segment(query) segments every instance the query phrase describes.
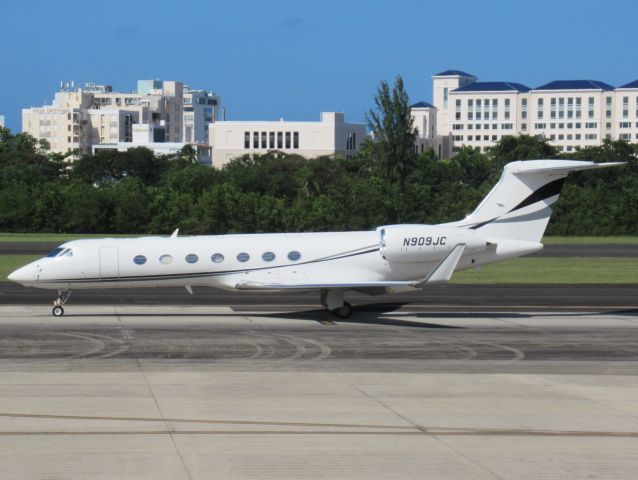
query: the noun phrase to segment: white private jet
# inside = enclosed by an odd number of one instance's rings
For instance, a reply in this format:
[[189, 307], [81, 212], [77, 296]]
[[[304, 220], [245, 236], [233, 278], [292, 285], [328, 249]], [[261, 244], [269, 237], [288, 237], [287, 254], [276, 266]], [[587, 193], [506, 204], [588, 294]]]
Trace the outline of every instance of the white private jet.
[[226, 289], [272, 291], [318, 291], [322, 305], [341, 318], [348, 318], [352, 312], [352, 306], [344, 300], [344, 292], [355, 291], [373, 294], [419, 289], [448, 282], [455, 271], [476, 267], [538, 251], [544, 247], [540, 242], [565, 179], [570, 171], [596, 169], [621, 164], [558, 160], [514, 161], [506, 165], [499, 181], [474, 211], [462, 221], [436, 225], [408, 224], [383, 226], [371, 231], [352, 232], [254, 234], [178, 237], [176, 232], [170, 237], [114, 238], [76, 240], [65, 243], [43, 257], [11, 273], [8, 278], [26, 286], [59, 290], [51, 313], [61, 317], [72, 289], [97, 289], [133, 287], [183, 286], [192, 295], [192, 286], [206, 286]]

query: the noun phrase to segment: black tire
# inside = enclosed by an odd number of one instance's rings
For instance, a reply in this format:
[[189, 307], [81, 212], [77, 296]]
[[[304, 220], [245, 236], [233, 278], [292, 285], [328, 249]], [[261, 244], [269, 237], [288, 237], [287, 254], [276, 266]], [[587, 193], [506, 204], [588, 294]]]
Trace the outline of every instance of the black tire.
[[344, 302], [343, 306], [334, 310], [332, 310], [332, 313], [336, 316], [341, 319], [347, 319], [351, 317], [353, 311], [352, 306], [348, 302]]
[[54, 308], [53, 306], [52, 312], [53, 316], [58, 317], [60, 317], [64, 315], [64, 310], [62, 306], [55, 306]]

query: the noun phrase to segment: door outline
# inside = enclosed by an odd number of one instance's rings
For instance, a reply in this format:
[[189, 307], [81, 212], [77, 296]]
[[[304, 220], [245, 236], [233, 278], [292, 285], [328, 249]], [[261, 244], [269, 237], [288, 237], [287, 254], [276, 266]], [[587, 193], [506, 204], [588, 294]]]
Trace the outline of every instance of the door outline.
[[119, 279], [119, 256], [118, 247], [112, 246], [106, 246], [104, 247], [100, 247], [99, 252], [99, 273], [100, 279]]

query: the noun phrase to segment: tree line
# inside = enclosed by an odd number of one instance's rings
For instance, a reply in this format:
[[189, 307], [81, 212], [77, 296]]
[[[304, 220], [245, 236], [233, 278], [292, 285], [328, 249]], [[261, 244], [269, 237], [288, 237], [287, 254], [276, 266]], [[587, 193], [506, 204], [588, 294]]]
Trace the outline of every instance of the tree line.
[[548, 228], [549, 235], [638, 235], [638, 145], [620, 141], [605, 141], [603, 145], [563, 154], [543, 139], [524, 135], [505, 137], [485, 152], [466, 146], [449, 159], [440, 161], [432, 150], [417, 155], [413, 147], [416, 133], [409, 117], [408, 99], [399, 76], [393, 88], [382, 81], [375, 101], [376, 109], [369, 112], [369, 125], [376, 141], [366, 141], [359, 153], [351, 159], [336, 157], [305, 158], [280, 152], [236, 158], [219, 170], [195, 163], [192, 147], [172, 156], [157, 156], [145, 148], [131, 148], [127, 152], [103, 151], [69, 162], [64, 156], [47, 152], [45, 144], [26, 134], [12, 134], [8, 129], [0, 128], [0, 232], [125, 233], [168, 234], [178, 227], [184, 234], [215, 234], [249, 232], [364, 230], [392, 223], [438, 223], [461, 219], [473, 210], [498, 179], [506, 162], [542, 158], [558, 158], [628, 162], [622, 167], [600, 171], [571, 173]]

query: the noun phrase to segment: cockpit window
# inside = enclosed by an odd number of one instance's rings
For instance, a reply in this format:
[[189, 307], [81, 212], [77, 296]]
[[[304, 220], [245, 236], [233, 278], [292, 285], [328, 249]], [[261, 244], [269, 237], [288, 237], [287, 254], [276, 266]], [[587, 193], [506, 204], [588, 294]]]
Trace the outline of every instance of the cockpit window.
[[58, 256], [65, 248], [61, 247], [57, 247], [46, 255], [46, 257], [51, 258]]
[[61, 254], [61, 256], [70, 257], [74, 256], [73, 255], [73, 250], [69, 248]]

